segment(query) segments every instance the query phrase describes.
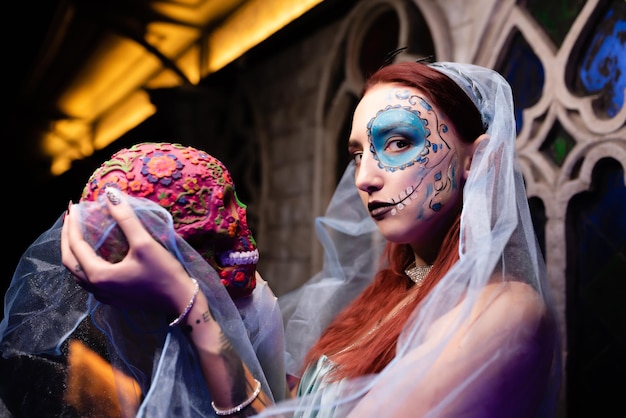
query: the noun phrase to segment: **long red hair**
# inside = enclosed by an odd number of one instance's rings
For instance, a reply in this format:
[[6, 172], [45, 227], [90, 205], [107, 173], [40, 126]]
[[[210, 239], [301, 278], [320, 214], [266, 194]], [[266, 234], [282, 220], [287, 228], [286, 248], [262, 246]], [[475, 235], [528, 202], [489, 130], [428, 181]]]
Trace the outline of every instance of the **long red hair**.
[[373, 281], [346, 309], [339, 314], [312, 348], [305, 359], [305, 364], [315, 361], [322, 355], [332, 355], [341, 351], [351, 342], [359, 341], [353, 348], [341, 354], [336, 360], [340, 360], [340, 367], [336, 368], [332, 377], [338, 380], [345, 377], [350, 378], [381, 371], [394, 357], [397, 341], [401, 331], [409, 316], [415, 308], [458, 259], [458, 249], [460, 226], [460, 213], [444, 240], [432, 269], [425, 278], [414, 299], [384, 322], [384, 332], [373, 332], [364, 339], [359, 340], [402, 301], [413, 284], [403, 271], [415, 258], [410, 246], [388, 243], [383, 255], [387, 260], [388, 266], [378, 272]]
[[[398, 338], [411, 313], [458, 259], [458, 252], [460, 229], [460, 211], [453, 220], [434, 261], [432, 268], [419, 289], [415, 289], [416, 296], [393, 315], [387, 316], [404, 301], [413, 285], [404, 272], [414, 260], [414, 253], [409, 245], [388, 243], [383, 254], [384, 267], [376, 275], [372, 283], [343, 311], [333, 321], [305, 358], [305, 367], [324, 355], [334, 355], [333, 360], [339, 365], [330, 377], [337, 380], [379, 372], [394, 358]], [[364, 91], [379, 83], [394, 82], [421, 89], [438, 109], [446, 109], [446, 113], [464, 142], [471, 142], [484, 132], [480, 113], [461, 88], [445, 75], [423, 64], [413, 63], [399, 63], [378, 69], [366, 82]], [[378, 321], [385, 321], [382, 327], [376, 328]]]

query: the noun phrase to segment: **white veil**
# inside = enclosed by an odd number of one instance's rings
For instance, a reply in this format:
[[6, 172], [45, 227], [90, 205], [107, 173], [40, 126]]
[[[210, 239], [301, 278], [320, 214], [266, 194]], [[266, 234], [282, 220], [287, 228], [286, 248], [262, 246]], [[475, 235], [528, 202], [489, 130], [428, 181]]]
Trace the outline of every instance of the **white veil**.
[[[207, 388], [190, 342], [179, 327], [169, 328], [166, 315], [119, 309], [100, 303], [76, 283], [61, 261], [60, 239], [63, 222], [62, 215], [49, 230], [44, 233], [29, 247], [20, 260], [5, 298], [4, 317], [0, 324], [0, 392], [7, 407], [20, 408], [20, 416], [106, 416], [112, 404], [117, 404], [123, 417], [200, 417], [215, 416]], [[251, 372], [272, 400], [277, 401], [285, 397], [284, 344], [282, 321], [276, 298], [265, 281], [258, 277], [256, 286], [251, 296], [233, 301], [215, 271], [200, 255], [175, 232], [171, 216], [165, 209], [149, 199], [126, 196], [141, 222], [183, 265], [192, 277], [197, 278], [215, 317]], [[97, 393], [85, 393], [89, 401], [70, 402], [72, 373], [68, 342], [78, 340], [105, 358], [114, 368], [113, 393], [103, 393], [102, 384]], [[103, 194], [96, 202], [83, 202], [73, 206], [72, 211], [79, 213], [92, 245], [96, 250], [116, 228], [116, 222], [109, 216]], [[21, 386], [16, 381], [16, 377], [29, 375], [32, 370], [39, 377]], [[129, 378], [135, 381], [139, 390], [129, 390]], [[98, 381], [98, 374], [87, 379]]]
[[[372, 281], [384, 243], [356, 194], [352, 164], [347, 168], [325, 216], [316, 221], [317, 233], [325, 249], [324, 269], [300, 289], [279, 299], [285, 328], [285, 339], [275, 299], [263, 281], [245, 306], [234, 306], [212, 269], [183, 241], [175, 236], [169, 215], [153, 202], [129, 197], [142, 221], [185, 266], [193, 277], [202, 278], [201, 286], [216, 317], [249, 368], [278, 403], [264, 411], [259, 416], [346, 416], [357, 407], [360, 416], [397, 416], [405, 405], [411, 405], [412, 390], [429, 385], [428, 373], [440, 357], [448, 341], [459, 328], [494, 275], [502, 278], [498, 285], [505, 287], [508, 281], [522, 281], [535, 289], [549, 311], [554, 311], [546, 279], [545, 267], [533, 230], [522, 176], [516, 160], [513, 103], [509, 84], [495, 71], [469, 64], [436, 63], [431, 66], [447, 75], [463, 88], [481, 111], [490, 138], [479, 143], [465, 187], [458, 261], [414, 311], [400, 336], [395, 359], [380, 373], [358, 379], [341, 381], [309, 396], [283, 402], [285, 369], [296, 376], [308, 349], [316, 341], [332, 318]], [[20, 372], [20, 358], [47, 360], [63, 355], [65, 341], [79, 331], [79, 325], [90, 320], [106, 339], [107, 351], [115, 365], [138, 381], [146, 396], [139, 409], [139, 416], [213, 416], [210, 400], [188, 342], [179, 329], [168, 331], [166, 317], [144, 317], [137, 313], [117, 312], [95, 302], [85, 291], [78, 287], [60, 261], [60, 219], [32, 245], [21, 259], [5, 299], [4, 319], [0, 323], [0, 361], [3, 391], [8, 388], [13, 366]], [[542, 397], [532, 416], [553, 417], [561, 378], [560, 340], [554, 315], [548, 315], [550, 334], [532, 367], [545, 378], [515, 382], [520, 393], [537, 384]], [[485, 349], [464, 353], [464, 364], [474, 365], [466, 371], [451, 365], [449, 370], [459, 370], [458, 382], [427, 414], [440, 417], [457, 399], [480, 399], [476, 384], [497, 360], [518, 348], [512, 339], [494, 348], [485, 343]], [[458, 310], [458, 319], [438, 338], [439, 343], [424, 350], [424, 343], [437, 320], [453, 309]], [[137, 324], [147, 322], [153, 331], [151, 336], [139, 335]], [[89, 202], [74, 207], [81, 211], [104, 202]], [[118, 392], [122, 404], [125, 395]]]

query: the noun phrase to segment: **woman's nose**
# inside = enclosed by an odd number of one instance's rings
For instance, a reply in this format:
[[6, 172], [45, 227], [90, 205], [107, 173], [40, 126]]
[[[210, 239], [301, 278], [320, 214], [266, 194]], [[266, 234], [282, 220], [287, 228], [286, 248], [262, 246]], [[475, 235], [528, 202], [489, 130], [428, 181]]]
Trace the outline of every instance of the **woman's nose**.
[[382, 179], [383, 170], [379, 167], [378, 162], [371, 153], [365, 152], [362, 156], [361, 161], [356, 171], [355, 183], [358, 189], [370, 193], [380, 189], [383, 184], [383, 177]]

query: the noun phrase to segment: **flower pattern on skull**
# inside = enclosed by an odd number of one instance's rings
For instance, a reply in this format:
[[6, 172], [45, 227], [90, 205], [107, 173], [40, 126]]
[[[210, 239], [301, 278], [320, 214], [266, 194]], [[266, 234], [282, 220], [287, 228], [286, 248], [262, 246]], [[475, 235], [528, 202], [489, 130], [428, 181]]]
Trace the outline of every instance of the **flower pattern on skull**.
[[[223, 163], [207, 153], [191, 147], [167, 143], [141, 143], [120, 151], [94, 171], [83, 191], [80, 201], [96, 201], [107, 187], [115, 187], [132, 196], [150, 199], [166, 209], [171, 215], [176, 232], [192, 246], [218, 273], [222, 282], [232, 297], [248, 296], [256, 287], [255, 277], [258, 254], [257, 246], [247, 223], [246, 206], [237, 197], [232, 176]], [[102, 256], [113, 261], [121, 259], [127, 250], [127, 244], [123, 243], [102, 248]]]

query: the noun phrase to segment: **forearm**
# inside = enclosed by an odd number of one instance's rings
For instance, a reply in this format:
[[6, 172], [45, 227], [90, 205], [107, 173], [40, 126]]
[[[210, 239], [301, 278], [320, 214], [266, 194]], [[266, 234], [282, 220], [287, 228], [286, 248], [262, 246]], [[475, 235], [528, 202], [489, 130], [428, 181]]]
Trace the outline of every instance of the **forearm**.
[[200, 291], [193, 306], [180, 325], [196, 349], [204, 377], [215, 406], [220, 410], [227, 410], [243, 404], [250, 404], [243, 407], [240, 412], [227, 415], [236, 416], [250, 416], [262, 410], [270, 402], [266, 394], [261, 391], [255, 396], [255, 392], [260, 385], [247, 368], [232, 345], [223, 333], [220, 326], [211, 315], [206, 298]]

